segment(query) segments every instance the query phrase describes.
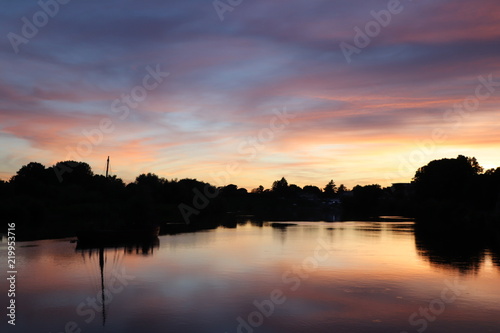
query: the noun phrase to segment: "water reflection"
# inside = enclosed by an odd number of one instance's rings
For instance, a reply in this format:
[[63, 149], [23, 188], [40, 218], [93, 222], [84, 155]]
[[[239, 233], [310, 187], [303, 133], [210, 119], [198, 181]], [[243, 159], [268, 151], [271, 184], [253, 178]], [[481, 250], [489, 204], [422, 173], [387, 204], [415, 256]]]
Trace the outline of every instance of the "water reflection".
[[414, 224], [412, 223], [392, 223], [388, 225], [388, 226], [392, 233], [397, 234], [402, 234], [413, 235], [414, 231]]
[[[500, 266], [499, 235], [487, 234], [492, 239], [485, 242], [456, 237], [445, 245], [439, 246], [450, 234], [429, 236], [432, 232], [415, 231], [412, 222], [355, 222], [335, 223], [286, 222], [277, 224], [259, 221], [245, 223], [239, 220], [235, 229], [232, 223], [216, 229], [163, 235], [152, 243], [120, 244], [93, 247], [64, 240], [49, 240], [20, 243], [19, 260], [19, 312], [22, 316], [18, 328], [20, 332], [63, 332], [67, 322], [74, 321], [83, 332], [132, 333], [147, 330], [162, 332], [251, 332], [274, 333], [335, 332], [364, 333], [418, 331], [409, 322], [409, 316], [439, 297], [446, 281], [454, 281], [457, 276], [469, 288], [454, 303], [446, 306], [446, 312], [429, 324], [429, 332], [450, 332], [461, 333], [494, 331], [498, 327]], [[275, 305], [272, 315], [263, 317], [262, 326], [238, 330], [239, 316], [247, 322], [257, 317], [249, 317], [258, 309], [255, 303], [268, 304], [272, 291], [280, 289], [286, 298], [284, 303]], [[113, 294], [112, 302], [107, 302], [106, 290], [113, 288], [113, 270], [135, 277], [120, 293]], [[97, 300], [95, 320], [88, 322], [89, 316], [80, 314], [77, 309], [91, 310], [86, 301], [90, 298]], [[317, 265], [310, 265], [317, 254], [327, 257]], [[329, 251], [315, 252], [320, 244], [326, 244]], [[464, 271], [477, 274], [458, 274], [457, 262]], [[5, 282], [0, 281], [0, 287], [6, 291]], [[5, 250], [5, 242], [0, 244], [0, 250]], [[308, 270], [300, 269], [305, 262]]]
[[291, 226], [295, 226], [298, 224], [290, 223], [282, 223], [274, 222], [276, 223], [271, 223], [270, 226], [275, 229], [281, 230], [282, 231], [286, 231], [287, 228]]
[[105, 326], [107, 317], [106, 312], [106, 307], [113, 298], [113, 294], [120, 290], [114, 285], [120, 277], [119, 269], [122, 265], [123, 259], [123, 255], [139, 255], [146, 256], [153, 255], [154, 250], [159, 248], [160, 242], [158, 236], [151, 239], [145, 239], [138, 241], [111, 241], [97, 243], [95, 242], [86, 242], [78, 241], [75, 251], [81, 253], [83, 261], [89, 272], [89, 278], [94, 281], [99, 280], [99, 289], [97, 293], [98, 296], [92, 304], [94, 309], [82, 310], [79, 313], [84, 313], [96, 309], [100, 309], [102, 320], [102, 326]]
[[415, 230], [415, 241], [418, 254], [430, 262], [432, 266], [443, 269], [448, 269], [457, 271], [463, 274], [477, 274], [488, 256], [491, 256], [493, 263], [500, 268], [499, 254], [500, 254], [498, 245], [500, 241], [499, 234], [488, 230], [464, 229], [455, 228], [451, 229], [441, 229], [433, 227], [418, 225]]
[[126, 254], [139, 254], [147, 256], [153, 254], [154, 250], [159, 248], [160, 244], [160, 241], [158, 237], [147, 240], [136, 241], [116, 242], [110, 242], [98, 244], [99, 243], [87, 243], [78, 241], [75, 251], [79, 252], [86, 253], [90, 255], [97, 253], [102, 249], [113, 249], [116, 251], [122, 251]]

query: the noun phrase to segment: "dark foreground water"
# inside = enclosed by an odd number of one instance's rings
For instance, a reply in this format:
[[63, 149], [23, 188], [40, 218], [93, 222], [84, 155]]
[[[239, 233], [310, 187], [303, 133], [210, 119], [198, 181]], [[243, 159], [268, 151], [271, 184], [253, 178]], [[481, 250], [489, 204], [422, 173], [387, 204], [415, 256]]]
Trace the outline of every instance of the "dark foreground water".
[[[340, 223], [316, 223], [306, 222], [295, 225], [275, 224], [253, 225], [249, 223], [233, 228], [159, 237], [159, 243], [127, 249], [81, 250], [68, 239], [17, 243], [16, 326], [7, 325], [7, 294], [6, 265], [2, 264], [1, 296], [3, 309], [1, 331], [34, 332], [246, 332], [278, 333], [285, 332], [449, 332], [500, 332], [500, 259], [492, 246], [498, 238], [488, 238], [488, 245], [482, 245], [480, 239], [468, 242], [451, 235], [445, 240], [414, 233], [413, 223], [344, 222]], [[1, 243], [1, 261], [6, 262], [6, 238]], [[101, 307], [103, 283], [105, 308]], [[104, 269], [101, 281], [100, 265]]]

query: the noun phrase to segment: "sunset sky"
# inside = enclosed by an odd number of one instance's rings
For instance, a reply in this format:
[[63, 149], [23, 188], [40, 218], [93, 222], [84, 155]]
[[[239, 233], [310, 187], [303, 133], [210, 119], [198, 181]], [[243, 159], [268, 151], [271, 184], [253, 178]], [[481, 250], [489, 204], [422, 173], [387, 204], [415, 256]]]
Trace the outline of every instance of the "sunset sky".
[[0, 16], [0, 179], [8, 180], [21, 166], [35, 160], [49, 167], [56, 162], [70, 159], [88, 162], [96, 173], [104, 173], [106, 156], [110, 155], [112, 172], [128, 183], [141, 173], [152, 172], [169, 179], [196, 178], [217, 185], [235, 184], [250, 189], [262, 185], [268, 189], [274, 180], [286, 177], [290, 184], [323, 186], [331, 179], [349, 186], [377, 183], [384, 185], [410, 181], [416, 169], [433, 159], [463, 155], [475, 156], [484, 168], [500, 166], [500, 8], [498, 0], [446, 0], [390, 1], [262, 0], [222, 1], [202, 0], [94, 1], [42, 0], [50, 16], [33, 0], [4, 2]]

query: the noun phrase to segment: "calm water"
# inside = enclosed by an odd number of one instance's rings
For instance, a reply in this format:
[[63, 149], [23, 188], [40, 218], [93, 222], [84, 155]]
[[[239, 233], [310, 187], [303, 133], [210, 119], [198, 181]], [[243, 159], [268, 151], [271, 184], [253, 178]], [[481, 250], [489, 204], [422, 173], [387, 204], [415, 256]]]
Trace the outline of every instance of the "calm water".
[[[416, 236], [412, 223], [345, 222], [341, 223], [316, 223], [306, 222], [295, 225], [254, 225], [247, 223], [231, 229], [221, 228], [209, 231], [159, 237], [159, 243], [147, 248], [93, 250], [78, 250], [70, 240], [48, 240], [18, 243], [17, 309], [16, 326], [7, 325], [4, 313], [1, 325], [2, 331], [35, 332], [124, 332], [258, 332], [267, 333], [290, 332], [454, 332], [500, 332], [500, 262], [498, 252], [491, 248], [499, 238], [483, 246], [480, 240], [465, 242], [450, 237], [447, 241]], [[106, 289], [105, 308], [100, 310], [102, 281]], [[3, 277], [0, 285], [3, 300], [8, 288]], [[6, 261], [6, 239], [1, 244], [2, 261]], [[100, 257], [103, 257], [103, 280], [100, 274]]]

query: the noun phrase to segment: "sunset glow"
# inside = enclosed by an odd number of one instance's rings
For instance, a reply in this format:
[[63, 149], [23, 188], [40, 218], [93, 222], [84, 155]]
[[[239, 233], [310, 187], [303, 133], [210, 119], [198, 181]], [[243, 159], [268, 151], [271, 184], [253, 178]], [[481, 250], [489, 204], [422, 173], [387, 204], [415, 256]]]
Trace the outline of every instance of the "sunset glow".
[[356, 26], [363, 31], [375, 13], [388, 9], [388, 1], [243, 1], [231, 11], [218, 12], [211, 1], [88, 1], [60, 4], [56, 13], [29, 38], [23, 35], [24, 17], [31, 22], [41, 8], [36, 1], [6, 2], [0, 14], [0, 28], [3, 37], [0, 49], [0, 179], [7, 180], [23, 165], [35, 160], [47, 166], [69, 159], [88, 162], [95, 173], [103, 173], [107, 155], [111, 157], [112, 173], [129, 183], [142, 173], [152, 172], [168, 179], [194, 178], [220, 186], [232, 183], [250, 190], [260, 185], [269, 188], [274, 180], [284, 177], [292, 184], [323, 186], [331, 179], [348, 187], [376, 183], [386, 186], [392, 183], [410, 181], [416, 169], [434, 159], [460, 155], [474, 156], [484, 168], [500, 167], [499, 145], [500, 103], [500, 8], [497, 0], [401, 1], [398, 13], [370, 39], [370, 43], [351, 55], [349, 64], [341, 47], [342, 41], [355, 46]]

